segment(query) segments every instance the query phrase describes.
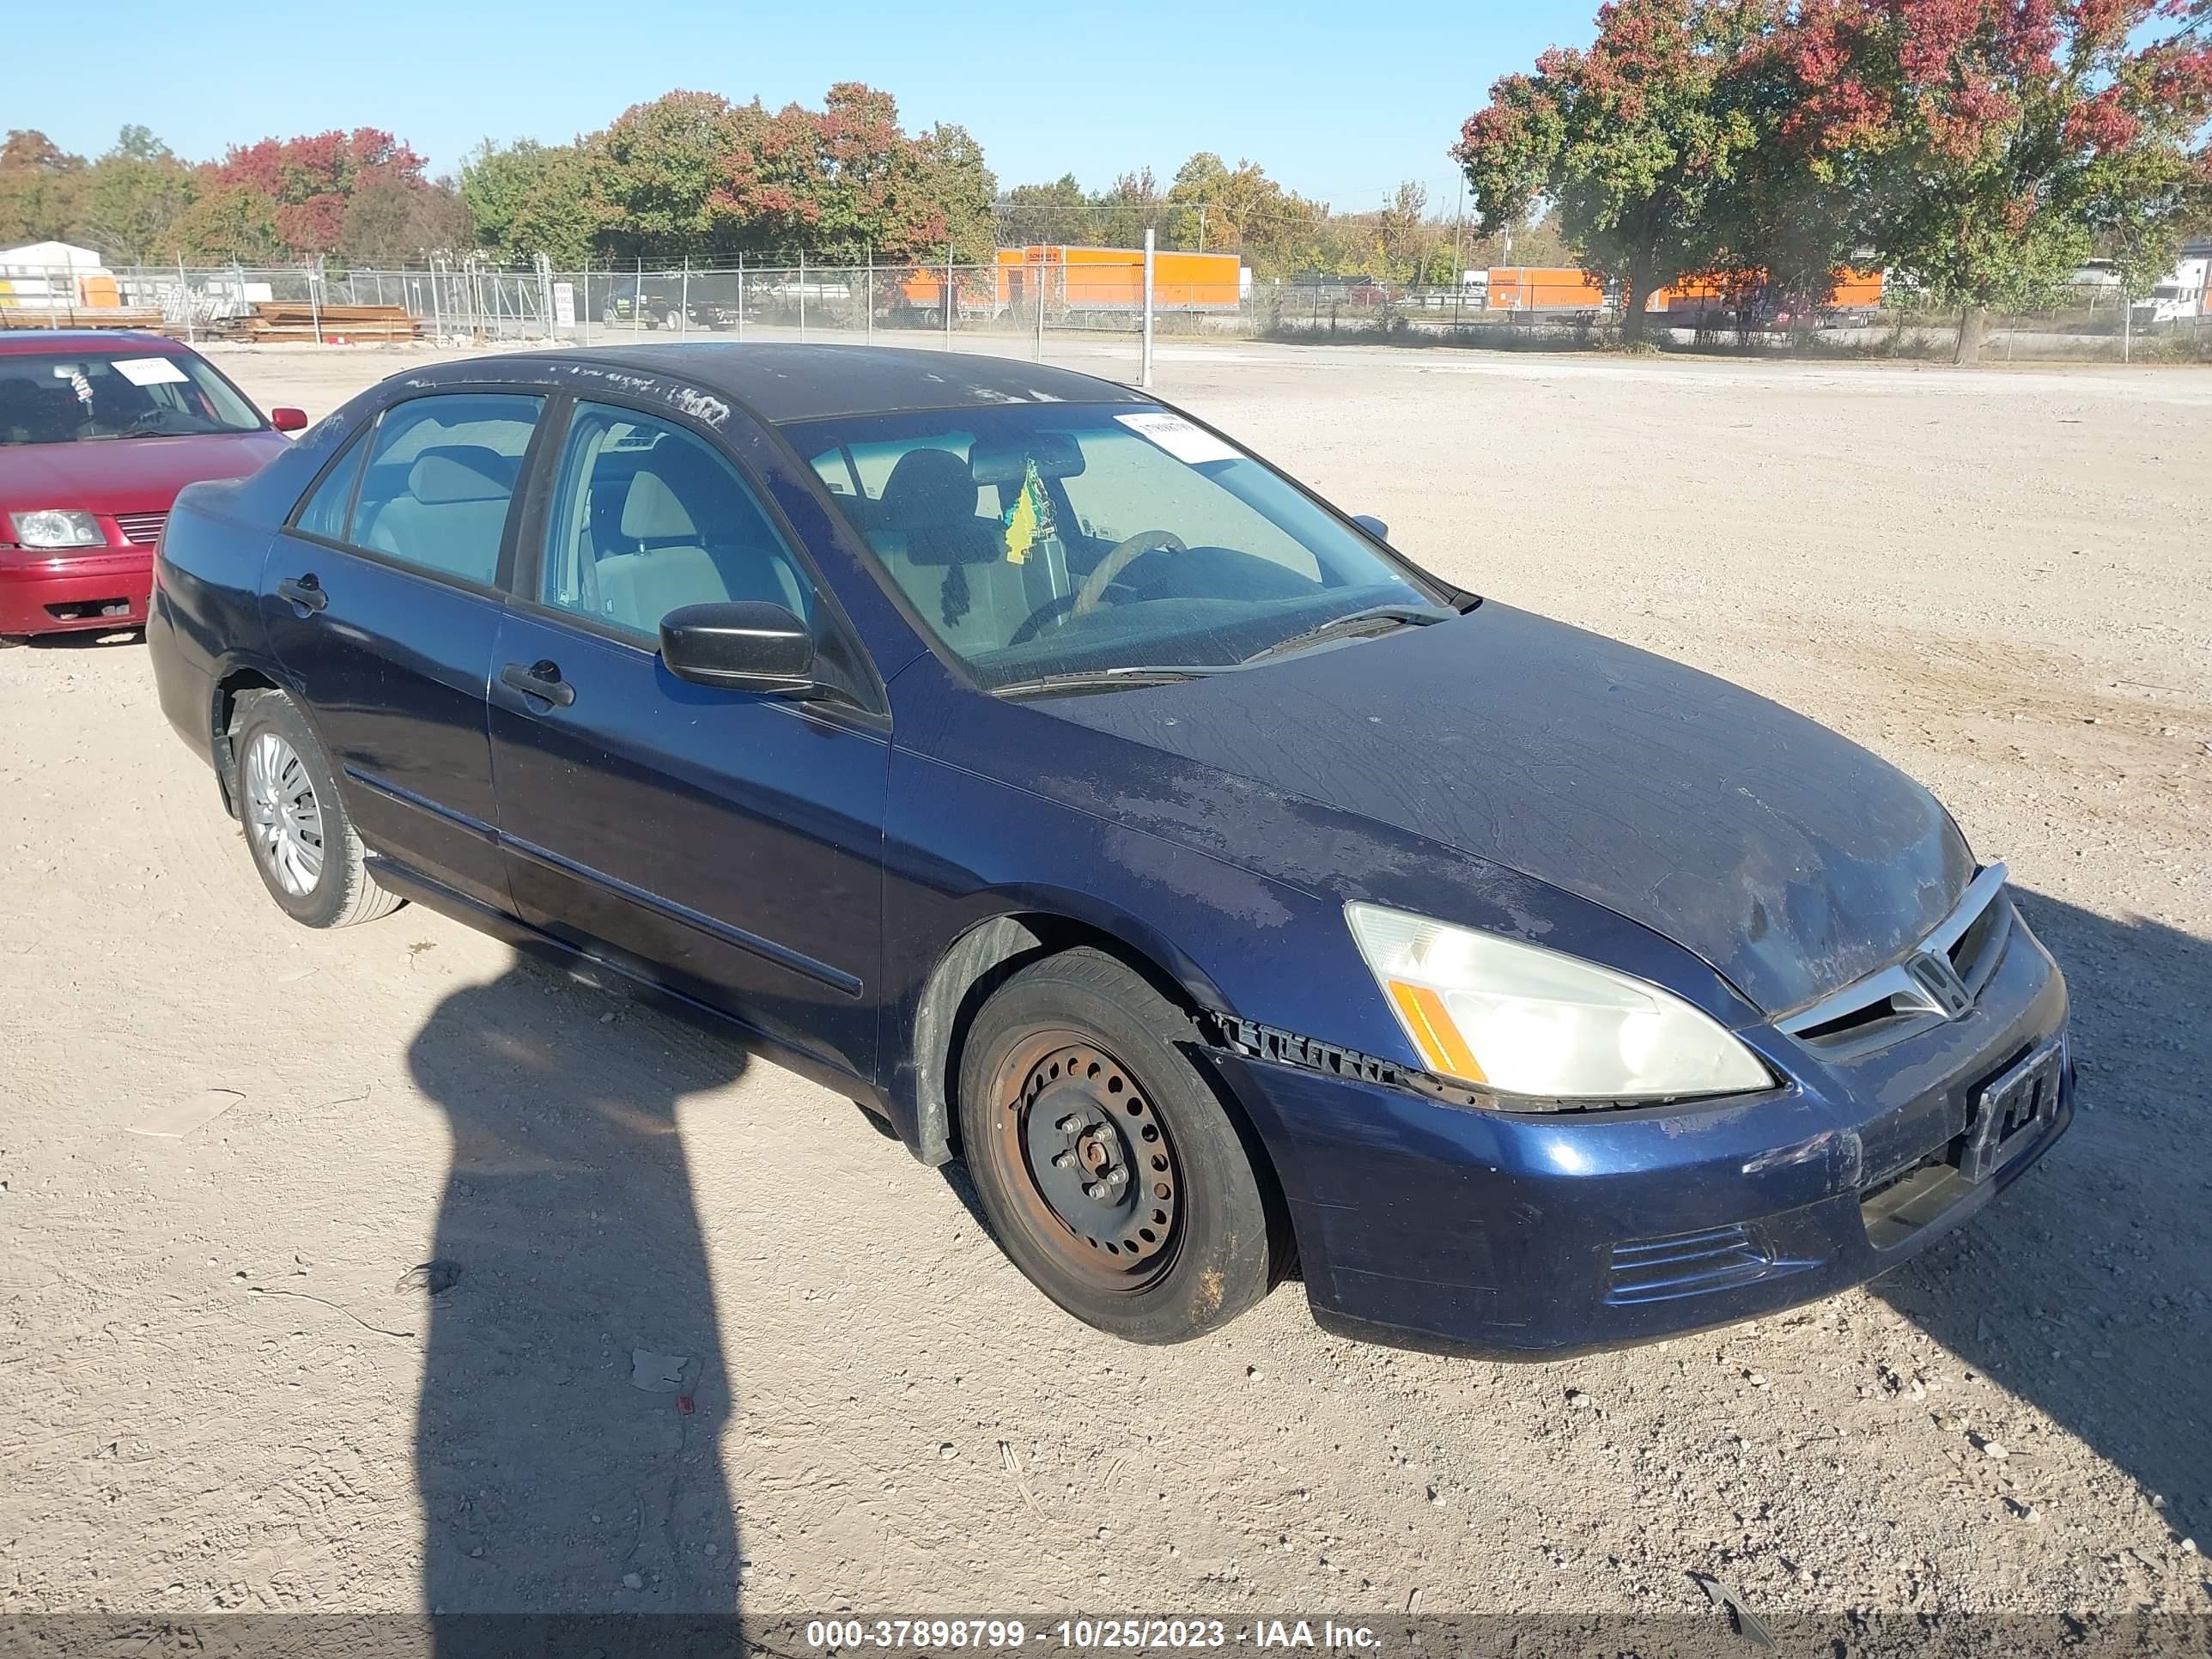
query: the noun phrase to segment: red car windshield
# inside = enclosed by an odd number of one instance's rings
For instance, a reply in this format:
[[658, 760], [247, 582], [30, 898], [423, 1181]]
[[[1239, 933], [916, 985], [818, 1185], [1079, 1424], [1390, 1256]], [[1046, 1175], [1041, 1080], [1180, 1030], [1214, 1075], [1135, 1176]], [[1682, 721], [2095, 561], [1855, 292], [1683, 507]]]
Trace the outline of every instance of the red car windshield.
[[54, 444], [84, 441], [258, 431], [264, 423], [246, 398], [197, 356], [125, 350], [0, 353], [0, 446]]

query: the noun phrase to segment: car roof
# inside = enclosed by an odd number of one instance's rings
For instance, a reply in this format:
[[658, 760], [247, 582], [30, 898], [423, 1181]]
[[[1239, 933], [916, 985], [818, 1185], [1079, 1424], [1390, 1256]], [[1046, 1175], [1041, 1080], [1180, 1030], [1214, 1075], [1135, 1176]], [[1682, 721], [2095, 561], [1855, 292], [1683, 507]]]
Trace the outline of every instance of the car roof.
[[[849, 345], [720, 342], [540, 352], [439, 367], [457, 371], [456, 379], [479, 378], [491, 363], [520, 378], [533, 378], [532, 368], [586, 364], [665, 376], [740, 403], [762, 420], [777, 425], [834, 416], [991, 407], [1033, 403], [1141, 403], [1147, 399], [1126, 386], [1079, 373], [1010, 358], [923, 349]], [[436, 368], [410, 378], [419, 384], [443, 378]]]
[[163, 336], [138, 331], [98, 329], [20, 330], [10, 328], [0, 331], [0, 354], [9, 354], [119, 347], [143, 353], [149, 351], [189, 355], [187, 349]]

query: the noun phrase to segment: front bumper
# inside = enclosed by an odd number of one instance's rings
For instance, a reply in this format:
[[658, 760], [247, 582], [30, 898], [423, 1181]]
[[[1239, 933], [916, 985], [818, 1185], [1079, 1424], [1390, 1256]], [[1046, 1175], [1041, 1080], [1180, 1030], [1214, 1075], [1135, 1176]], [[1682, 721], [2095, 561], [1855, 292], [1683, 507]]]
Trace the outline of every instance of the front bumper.
[[14, 549], [0, 555], [0, 635], [37, 635], [85, 629], [117, 630], [143, 625], [152, 581], [153, 550], [138, 546], [129, 550], [105, 550], [56, 556]]
[[2071, 1121], [2075, 1090], [2070, 1058], [2062, 1061], [2054, 1109], [1981, 1181], [1965, 1179], [1984, 1085], [2063, 1036], [2068, 1008], [2063, 977], [2022, 921], [1972, 1011], [1942, 1027], [1844, 1065], [1822, 1066], [1793, 1054], [1791, 1087], [1734, 1104], [1518, 1116], [1445, 1104], [1406, 1091], [1234, 1054], [1218, 1060], [1272, 1155], [1291, 1214], [1314, 1317], [1330, 1332], [1401, 1346], [1510, 1358], [1552, 1358], [1755, 1317], [1832, 1294], [1888, 1271], [1966, 1219], [2040, 1158]]

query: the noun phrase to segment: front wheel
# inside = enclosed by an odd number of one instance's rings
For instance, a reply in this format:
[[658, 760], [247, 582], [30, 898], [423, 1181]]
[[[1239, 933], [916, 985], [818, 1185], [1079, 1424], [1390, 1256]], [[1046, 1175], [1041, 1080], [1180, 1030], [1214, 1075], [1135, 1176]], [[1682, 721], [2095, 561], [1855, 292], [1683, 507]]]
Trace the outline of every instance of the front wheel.
[[1178, 1047], [1192, 1036], [1188, 1018], [1140, 976], [1102, 951], [1078, 948], [1020, 969], [981, 1008], [964, 1042], [959, 1081], [963, 1151], [980, 1199], [1008, 1258], [1055, 1303], [1086, 1323], [1131, 1340], [1160, 1345], [1198, 1337], [1224, 1326], [1267, 1294], [1273, 1268], [1272, 1225], [1254, 1155], [1219, 1099]]
[[274, 900], [296, 921], [322, 929], [374, 920], [398, 908], [402, 901], [379, 886], [367, 868], [364, 849], [348, 817], [324, 752], [295, 704], [280, 692], [261, 692], [242, 701], [233, 740], [235, 769], [232, 789], [257, 870]]

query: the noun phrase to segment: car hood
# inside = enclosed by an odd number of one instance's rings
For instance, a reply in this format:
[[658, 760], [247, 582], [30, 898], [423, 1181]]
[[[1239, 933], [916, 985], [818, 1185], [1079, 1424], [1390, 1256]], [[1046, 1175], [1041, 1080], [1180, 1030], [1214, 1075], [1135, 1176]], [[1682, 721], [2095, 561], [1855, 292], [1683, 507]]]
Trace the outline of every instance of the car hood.
[[1501, 605], [1488, 603], [1455, 620], [1158, 690], [1036, 700], [1029, 708], [1395, 829], [1575, 894], [1663, 934], [1701, 957], [1769, 1014], [1795, 1008], [1896, 957], [1946, 915], [1972, 875], [1973, 858], [1948, 814], [1926, 790], [1857, 744], [1757, 695], [1663, 658]]
[[192, 482], [247, 476], [287, 447], [289, 441], [272, 431], [0, 446], [0, 512], [19, 512], [45, 507], [74, 507], [104, 514], [167, 511], [179, 489]]

